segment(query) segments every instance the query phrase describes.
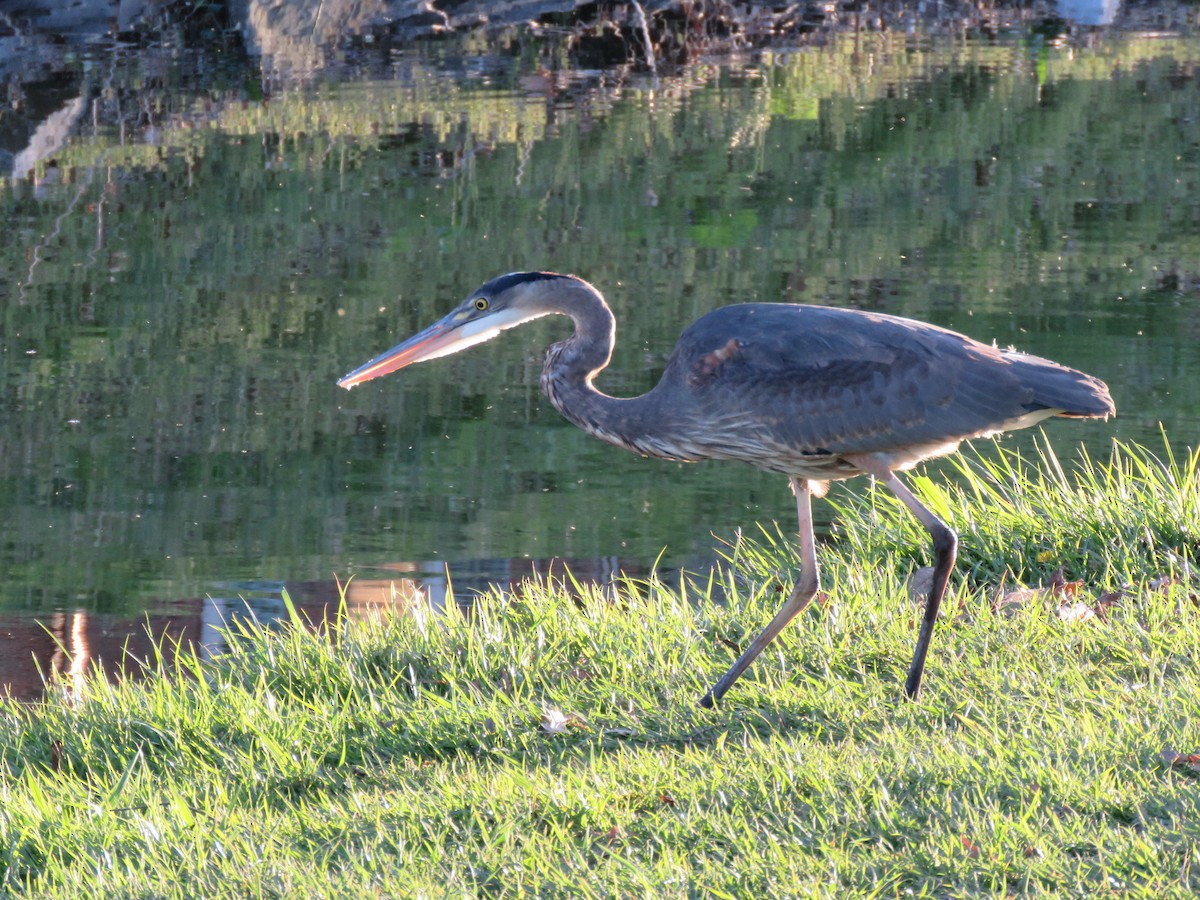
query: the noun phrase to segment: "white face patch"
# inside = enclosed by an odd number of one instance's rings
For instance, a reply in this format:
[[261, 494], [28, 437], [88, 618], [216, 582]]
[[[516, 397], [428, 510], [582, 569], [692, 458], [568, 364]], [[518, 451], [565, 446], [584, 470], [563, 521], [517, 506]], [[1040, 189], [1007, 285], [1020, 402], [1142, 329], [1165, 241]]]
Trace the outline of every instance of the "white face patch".
[[448, 341], [446, 345], [420, 357], [422, 362], [453, 354], [493, 339], [502, 331], [549, 314], [548, 311], [527, 312], [505, 309], [459, 326], [454, 326], [453, 339]]

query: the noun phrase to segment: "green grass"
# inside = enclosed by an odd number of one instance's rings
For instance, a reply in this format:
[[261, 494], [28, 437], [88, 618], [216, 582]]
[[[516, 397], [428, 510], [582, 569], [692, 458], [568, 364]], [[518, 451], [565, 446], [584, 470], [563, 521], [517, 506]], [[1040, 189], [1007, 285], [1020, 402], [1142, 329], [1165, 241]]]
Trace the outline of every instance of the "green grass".
[[[578, 600], [549, 585], [479, 601], [473, 614], [339, 621], [329, 634], [239, 626], [231, 654], [206, 664], [183, 652], [139, 682], [103, 684], [32, 707], [0, 704], [0, 894], [60, 897], [641, 896], [1194, 896], [1200, 889], [1200, 775], [1163, 758], [1162, 751], [1200, 752], [1200, 616], [1189, 566], [1200, 546], [1198, 459], [1118, 445], [1110, 461], [1059, 464], [1048, 451], [1030, 463], [992, 449], [962, 461], [952, 488], [918, 476], [909, 481], [962, 531], [960, 568], [935, 639], [921, 702], [899, 700], [920, 610], [905, 595], [904, 576], [926, 559], [928, 539], [882, 490], [842, 501], [834, 539], [820, 548], [827, 598], [804, 614], [760, 659], [715, 712], [694, 703], [779, 603], [792, 550], [772, 533], [731, 548], [737, 566], [725, 583], [676, 592], [654, 583], [626, 586], [616, 604], [587, 589]], [[1060, 568], [1077, 581], [1076, 599], [1120, 591], [1120, 602], [1088, 621], [1062, 619], [1044, 594], [1005, 616], [992, 611], [997, 586], [1036, 583]]]

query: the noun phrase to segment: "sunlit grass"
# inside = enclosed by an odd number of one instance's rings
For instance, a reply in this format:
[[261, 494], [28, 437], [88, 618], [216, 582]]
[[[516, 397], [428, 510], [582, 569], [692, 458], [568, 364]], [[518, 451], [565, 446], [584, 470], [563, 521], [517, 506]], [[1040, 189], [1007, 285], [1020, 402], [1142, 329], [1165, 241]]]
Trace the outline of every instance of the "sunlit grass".
[[[979, 452], [970, 448], [944, 462], [948, 478], [913, 472], [905, 479], [917, 495], [960, 534], [956, 580], [970, 588], [1037, 583], [1060, 571], [1068, 577], [1084, 579], [1091, 587], [1113, 589], [1153, 578], [1190, 579], [1200, 543], [1200, 453], [1189, 451], [1180, 459], [1165, 440], [1162, 452], [1116, 442], [1106, 461], [1093, 460], [1084, 449], [1066, 465], [1043, 440], [1033, 460], [991, 444]], [[844, 494], [831, 502], [835, 510], [834, 535], [822, 557], [822, 566], [845, 565], [850, 573], [877, 568], [902, 576], [929, 562], [929, 535], [911, 514], [884, 486], [873, 486], [864, 491]], [[790, 534], [778, 526], [762, 528], [756, 541], [734, 547], [730, 556], [742, 569], [760, 574], [789, 571]]]
[[[721, 581], [673, 591], [655, 582], [623, 586], [616, 601], [589, 587], [576, 596], [547, 584], [480, 600], [470, 613], [335, 622], [328, 634], [238, 624], [229, 655], [205, 664], [186, 652], [167, 654], [144, 681], [89, 686], [36, 707], [0, 706], [0, 893], [36, 896], [897, 896], [1064, 895], [1193, 896], [1200, 888], [1197, 773], [1163, 759], [1162, 750], [1200, 751], [1200, 618], [1190, 566], [1200, 542], [1197, 457], [1120, 445], [1108, 460], [1058, 461], [1047, 448], [1033, 461], [987, 450], [961, 460], [955, 481], [910, 480], [962, 533], [961, 562], [918, 704], [899, 701], [920, 609], [908, 599], [904, 576], [928, 559], [928, 538], [882, 490], [841, 502], [834, 538], [820, 548], [826, 594], [753, 667], [717, 711], [700, 711], [694, 702], [779, 604], [794, 557], [786, 539], [765, 537], [733, 547], [738, 566]], [[1061, 568], [1088, 603], [1106, 592], [1120, 598], [1100, 616], [1074, 621], [1054, 614], [1054, 600], [993, 613], [996, 590], [1045, 581]]]

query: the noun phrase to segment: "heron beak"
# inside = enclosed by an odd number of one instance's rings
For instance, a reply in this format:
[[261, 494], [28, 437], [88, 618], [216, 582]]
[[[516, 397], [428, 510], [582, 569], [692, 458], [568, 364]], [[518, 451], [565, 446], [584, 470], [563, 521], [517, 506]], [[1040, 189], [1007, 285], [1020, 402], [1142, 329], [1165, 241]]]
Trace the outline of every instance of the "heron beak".
[[548, 313], [544, 311], [522, 312], [506, 309], [492, 312], [483, 317], [467, 318], [467, 313], [459, 311], [451, 314], [393, 348], [374, 358], [337, 381], [338, 386], [348, 389], [364, 382], [390, 373], [415, 363], [450, 355], [491, 339], [504, 330]]
[[458, 348], [453, 346], [461, 341], [462, 336], [453, 323], [443, 319], [389, 350], [375, 357], [337, 381], [338, 386], [348, 389], [367, 381], [390, 373], [420, 361], [453, 352]]

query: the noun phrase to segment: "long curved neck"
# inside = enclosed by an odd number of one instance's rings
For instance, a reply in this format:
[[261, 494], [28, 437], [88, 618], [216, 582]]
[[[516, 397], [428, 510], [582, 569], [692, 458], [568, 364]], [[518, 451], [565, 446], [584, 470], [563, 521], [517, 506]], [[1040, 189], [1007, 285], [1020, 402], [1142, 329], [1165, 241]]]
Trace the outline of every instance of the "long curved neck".
[[609, 364], [615, 343], [616, 329], [615, 317], [601, 295], [594, 290], [575, 289], [559, 297], [556, 311], [572, 317], [576, 331], [568, 340], [555, 344], [548, 350], [542, 377], [544, 389], [547, 379], [579, 385], [597, 394], [590, 382]]
[[649, 424], [648, 395], [626, 399], [612, 397], [598, 390], [592, 381], [609, 363], [615, 342], [615, 318], [601, 295], [585, 283], [578, 282], [578, 288], [562, 292], [555, 298], [554, 311], [572, 317], [576, 331], [568, 340], [555, 344], [548, 350], [541, 378], [541, 386], [548, 399], [565, 418], [606, 442], [640, 453], [654, 453], [640, 440], [646, 435]]

